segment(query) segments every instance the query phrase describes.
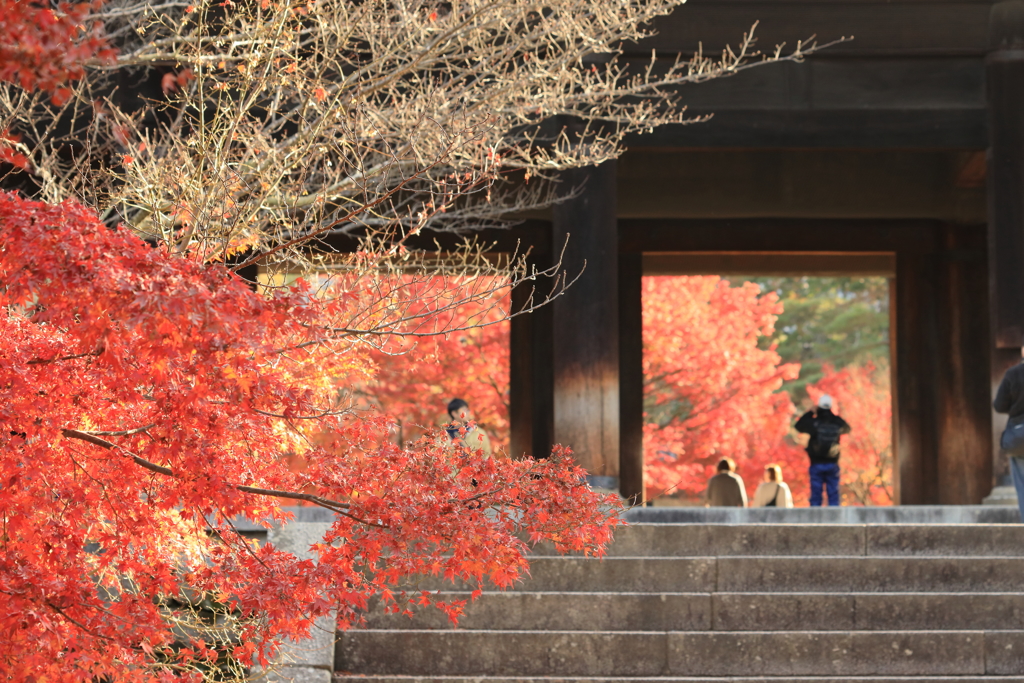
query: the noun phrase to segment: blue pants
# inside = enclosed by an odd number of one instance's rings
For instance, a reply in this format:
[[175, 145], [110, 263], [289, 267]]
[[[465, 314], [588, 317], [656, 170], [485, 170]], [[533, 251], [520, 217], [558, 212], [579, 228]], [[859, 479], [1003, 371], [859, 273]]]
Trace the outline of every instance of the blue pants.
[[1018, 503], [1022, 521], [1024, 521], [1024, 457], [1018, 457], [1010, 456], [1009, 461], [1013, 482], [1017, 493]]
[[822, 506], [822, 486], [824, 485], [827, 490], [829, 506], [839, 506], [839, 477], [840, 469], [838, 463], [812, 463], [809, 470], [810, 478], [810, 506]]

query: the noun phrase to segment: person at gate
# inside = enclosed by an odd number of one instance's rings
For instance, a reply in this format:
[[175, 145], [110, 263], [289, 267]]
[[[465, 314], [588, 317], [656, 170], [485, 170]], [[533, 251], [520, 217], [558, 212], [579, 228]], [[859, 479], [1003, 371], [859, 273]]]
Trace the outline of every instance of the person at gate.
[[1022, 362], [1007, 370], [998, 388], [993, 405], [996, 412], [1008, 414], [1009, 418], [1005, 429], [1001, 437], [1000, 446], [1008, 456], [1012, 479], [1016, 490], [1018, 503], [1022, 521], [1024, 521], [1024, 339], [1022, 339]]
[[833, 401], [831, 396], [824, 394], [819, 399], [817, 408], [804, 414], [795, 425], [796, 431], [810, 435], [806, 450], [810, 459], [810, 506], [822, 506], [822, 485], [827, 489], [829, 506], [839, 506], [839, 487], [840, 469], [838, 461], [840, 456], [840, 436], [851, 431], [850, 425], [839, 416], [832, 412]]
[[745, 488], [742, 478], [735, 471], [735, 462], [730, 458], [722, 458], [717, 465], [717, 474], [709, 480], [706, 492], [706, 507], [747, 507], [747, 498]]
[[460, 398], [454, 398], [447, 406], [448, 413], [452, 421], [445, 428], [452, 444], [460, 445], [472, 451], [480, 450], [486, 458], [490, 458], [492, 454], [492, 447], [488, 435], [474, 422], [474, 418], [467, 402]]
[[791, 490], [783, 480], [782, 469], [778, 464], [770, 464], [765, 467], [764, 480], [758, 487], [750, 507], [769, 507], [792, 508], [793, 504]]

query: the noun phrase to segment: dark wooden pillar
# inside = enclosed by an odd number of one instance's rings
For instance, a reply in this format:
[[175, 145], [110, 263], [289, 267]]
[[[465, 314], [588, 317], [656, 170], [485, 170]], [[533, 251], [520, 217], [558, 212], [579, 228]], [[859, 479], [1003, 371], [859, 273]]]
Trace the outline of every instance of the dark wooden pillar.
[[619, 360], [620, 424], [620, 493], [626, 500], [638, 505], [644, 503], [643, 401], [642, 253], [634, 252], [619, 253]]
[[553, 210], [553, 254], [564, 253], [562, 265], [569, 279], [579, 277], [553, 304], [554, 441], [572, 448], [581, 466], [587, 470], [595, 487], [618, 490], [619, 455], [618, 242], [616, 212], [616, 163], [610, 162], [599, 167], [571, 170], [563, 175], [566, 189], [579, 188], [578, 195], [555, 206]]
[[[1016, 0], [994, 4], [990, 12], [990, 52], [986, 59], [986, 81], [989, 115], [990, 142], [987, 179], [988, 203], [989, 293], [993, 350], [992, 357], [990, 402], [1006, 365], [1021, 345], [1024, 332], [1024, 2]], [[1009, 472], [1006, 457], [998, 447], [998, 439], [994, 439], [992, 448], [993, 472], [998, 480]], [[993, 425], [1000, 426], [1005, 422], [1001, 416], [991, 413]]]
[[903, 499], [901, 480], [902, 473], [900, 467], [903, 455], [900, 449], [902, 442], [900, 417], [902, 408], [900, 404], [899, 363], [900, 331], [897, 313], [898, 309], [898, 282], [895, 271], [892, 276], [888, 278], [889, 298], [889, 346], [890, 364], [891, 422], [891, 452], [893, 460], [892, 479], [892, 498], [893, 504], [900, 504]]
[[939, 362], [935, 376], [938, 394], [937, 415], [937, 502], [941, 504], [979, 504], [992, 488], [992, 454], [989, 361], [990, 336], [988, 326], [987, 288], [988, 284], [984, 226], [961, 226], [947, 225], [942, 227], [941, 250], [937, 255]]
[[899, 479], [901, 504], [978, 504], [991, 490], [991, 427], [989, 403], [989, 356], [988, 309], [986, 305], [987, 265], [983, 226], [936, 225], [926, 234], [920, 235], [914, 249], [903, 249], [897, 254], [895, 355], [897, 380]]
[[[549, 455], [554, 442], [553, 423], [552, 336], [552, 305], [545, 305], [530, 313], [514, 316], [511, 321], [510, 338], [510, 454], [514, 459], [528, 454], [541, 459]], [[511, 311], [517, 312], [543, 301], [550, 294], [552, 281], [548, 278], [540, 278], [534, 281], [527, 281], [513, 289], [511, 296]], [[551, 266], [549, 253], [544, 249], [529, 258], [528, 266], [543, 272]]]
[[935, 430], [931, 426], [936, 413], [935, 393], [931, 389], [935, 382], [933, 374], [937, 364], [937, 348], [935, 336], [935, 299], [932, 287], [933, 277], [929, 255], [914, 251], [897, 253], [896, 296], [896, 347], [893, 352], [896, 361], [898, 404], [897, 426], [899, 463], [900, 504], [927, 504], [936, 502], [937, 486]]

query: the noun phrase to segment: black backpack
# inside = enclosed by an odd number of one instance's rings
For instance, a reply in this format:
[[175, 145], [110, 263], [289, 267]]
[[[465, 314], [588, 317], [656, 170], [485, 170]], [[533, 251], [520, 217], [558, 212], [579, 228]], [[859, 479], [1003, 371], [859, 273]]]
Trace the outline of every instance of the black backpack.
[[838, 459], [839, 455], [839, 443], [841, 432], [841, 427], [839, 423], [831, 420], [819, 420], [816, 426], [816, 438], [819, 453], [823, 454], [827, 453], [829, 457]]

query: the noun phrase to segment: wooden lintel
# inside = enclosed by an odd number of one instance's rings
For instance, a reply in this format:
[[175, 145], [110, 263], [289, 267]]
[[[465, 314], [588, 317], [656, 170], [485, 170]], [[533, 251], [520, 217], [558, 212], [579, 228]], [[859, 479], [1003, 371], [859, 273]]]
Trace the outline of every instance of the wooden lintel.
[[643, 257], [643, 275], [680, 275], [687, 274], [807, 276], [842, 276], [849, 275], [895, 277], [896, 257], [894, 252], [867, 252], [863, 253], [817, 252], [661, 252], [657, 253], [645, 253]]

